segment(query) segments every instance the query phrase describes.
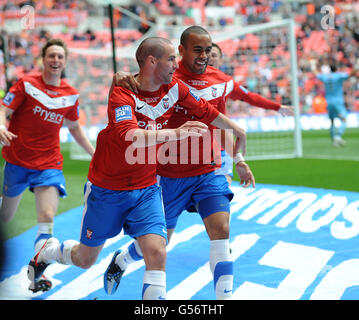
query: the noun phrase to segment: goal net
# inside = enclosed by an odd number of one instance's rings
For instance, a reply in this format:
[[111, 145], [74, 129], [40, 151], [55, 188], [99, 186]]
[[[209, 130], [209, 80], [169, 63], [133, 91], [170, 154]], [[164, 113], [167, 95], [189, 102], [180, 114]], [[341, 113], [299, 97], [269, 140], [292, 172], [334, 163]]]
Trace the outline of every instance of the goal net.
[[[248, 89], [274, 101], [295, 107], [295, 115], [284, 117], [277, 112], [252, 106], [240, 101], [227, 101], [227, 115], [247, 130], [247, 160], [301, 157], [302, 151], [298, 94], [295, 28], [293, 20], [282, 20], [280, 21], [242, 27], [234, 31], [210, 31], [213, 41], [220, 46], [224, 54], [224, 63], [221, 68]], [[80, 103], [82, 107], [83, 118], [86, 119], [85, 128], [91, 141], [95, 141], [97, 134], [107, 123], [107, 97], [113, 74], [111, 48], [101, 48], [99, 49], [77, 49], [70, 50], [70, 55], [68, 69], [72, 71], [67, 74], [69, 80], [80, 92]], [[142, 39], [140, 38], [131, 45], [117, 49], [116, 53], [118, 70], [124, 70], [134, 73], [138, 71], [138, 66], [134, 58], [136, 48]], [[169, 27], [162, 31], [159, 27], [152, 27], [146, 36], [160, 35], [171, 39], [177, 48], [181, 34], [186, 27], [182, 26], [173, 28]], [[70, 145], [70, 156], [74, 159], [89, 159], [85, 152], [73, 141]]]
[[224, 63], [222, 67], [223, 71], [230, 74], [233, 78], [251, 91], [278, 103], [295, 106], [295, 116], [282, 116], [278, 112], [251, 106], [241, 101], [227, 101], [227, 111], [229, 116], [247, 130], [247, 152], [246, 159], [250, 160], [301, 157], [302, 152], [298, 90], [295, 28], [293, 20], [282, 20], [280, 21], [267, 23], [240, 28], [231, 32], [212, 34], [213, 41], [220, 46], [224, 54]]

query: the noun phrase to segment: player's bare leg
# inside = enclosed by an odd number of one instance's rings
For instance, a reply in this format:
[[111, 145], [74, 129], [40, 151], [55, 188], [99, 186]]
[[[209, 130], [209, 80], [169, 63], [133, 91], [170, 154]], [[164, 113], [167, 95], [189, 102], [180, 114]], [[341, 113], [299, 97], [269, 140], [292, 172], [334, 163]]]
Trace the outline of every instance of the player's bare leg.
[[16, 212], [19, 204], [22, 197], [22, 194], [19, 195], [14, 197], [8, 197], [4, 195], [2, 197], [2, 203], [0, 211], [0, 218], [3, 223], [6, 223], [12, 220], [15, 215]]
[[[70, 254], [71, 260], [65, 261], [63, 261], [67, 264], [72, 264], [81, 268], [86, 269], [90, 268], [97, 260], [98, 256], [103, 248], [103, 244], [99, 246], [93, 247], [87, 246], [81, 243], [80, 243], [73, 245], [73, 246], [71, 250], [71, 256]], [[66, 248], [63, 249], [66, 250]]]
[[56, 213], [58, 207], [59, 199], [59, 192], [57, 188], [52, 186], [44, 186], [42, 187], [38, 187], [34, 188], [34, 191], [36, 203], [37, 215], [38, 223], [53, 223], [54, 217]]
[[212, 214], [205, 218], [203, 221], [206, 228], [207, 233], [210, 239], [211, 240], [228, 239], [229, 237], [229, 213], [227, 212], [219, 212]]
[[144, 259], [145, 260], [146, 268], [144, 275], [143, 282], [142, 299], [147, 300], [151, 300], [166, 299], [166, 275], [165, 271], [166, 259], [166, 242], [165, 238], [156, 234], [147, 234], [142, 236], [137, 239], [142, 250]]
[[57, 211], [59, 200], [59, 192], [57, 188], [52, 186], [42, 186], [34, 188], [35, 199], [36, 203], [38, 227], [39, 227], [36, 239], [35, 240], [35, 252], [38, 252], [39, 248], [43, 245], [44, 241], [49, 238], [53, 236], [53, 228], [54, 218]]

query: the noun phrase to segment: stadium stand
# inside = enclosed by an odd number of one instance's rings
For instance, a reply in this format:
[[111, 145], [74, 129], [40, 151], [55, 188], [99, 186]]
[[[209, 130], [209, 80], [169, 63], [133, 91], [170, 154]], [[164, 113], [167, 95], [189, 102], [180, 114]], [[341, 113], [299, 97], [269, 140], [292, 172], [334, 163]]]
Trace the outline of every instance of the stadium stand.
[[[0, 31], [1, 39], [7, 39], [8, 57], [8, 85], [12, 84], [24, 74], [41, 68], [40, 49], [43, 43], [50, 37], [59, 37], [65, 40], [70, 48], [98, 49], [111, 47], [111, 38], [106, 8], [97, 1], [84, 0], [78, 1], [64, 0], [60, 1], [46, 0], [29, 1], [19, 0], [11, 2], [0, 0], [0, 25], [5, 28]], [[319, 66], [325, 66], [331, 58], [337, 61], [340, 70], [350, 71], [359, 58], [359, 5], [354, 1], [335, 1], [335, 29], [325, 30], [319, 27], [322, 16], [320, 9], [323, 4], [334, 4], [334, 1], [318, 1], [315, 6], [307, 1], [300, 1], [295, 4], [295, 14], [297, 43], [300, 107], [302, 113], [314, 113], [318, 110], [316, 102], [324, 95], [324, 88], [311, 72], [311, 65], [315, 60]], [[146, 0], [123, 7], [128, 11], [151, 22], [159, 20], [173, 26], [179, 23], [191, 25], [196, 22], [194, 10], [203, 10], [204, 6], [222, 9], [228, 7], [235, 9], [235, 17], [225, 18], [219, 14], [216, 18], [210, 17], [206, 20], [206, 27], [213, 32], [228, 27], [238, 27], [289, 17], [291, 9], [284, 1], [258, 0], [239, 1], [235, 0], [195, 0], [191, 1], [175, 0]], [[288, 93], [287, 67], [281, 66], [281, 57], [289, 53], [286, 44], [278, 44], [270, 58], [264, 51], [269, 42], [257, 36], [249, 34], [237, 39], [223, 41], [219, 43], [225, 55], [222, 70], [229, 74], [255, 92], [284, 104], [291, 104], [291, 98]], [[80, 90], [82, 103], [91, 106], [91, 123], [104, 122], [106, 117], [107, 94], [112, 74], [111, 65], [95, 54], [83, 56], [77, 56], [76, 65], [71, 66], [80, 76], [72, 84]], [[130, 18], [114, 7], [114, 19], [116, 28], [115, 35], [117, 47], [125, 47], [140, 39], [151, 27], [147, 24]], [[19, 18], [19, 11], [26, 5], [32, 5], [36, 13], [44, 17], [44, 24], [30, 30], [22, 30], [15, 32], [6, 25]], [[349, 111], [359, 111], [359, 82], [352, 80], [345, 82], [346, 102]], [[0, 51], [0, 98], [4, 96], [6, 90], [3, 51]], [[228, 105], [228, 113], [234, 116], [250, 114], [243, 112], [241, 103], [233, 102]], [[133, 62], [125, 58], [118, 61], [120, 70], [133, 71], [136, 67]], [[48, 25], [45, 17], [67, 16], [66, 22], [56, 26]], [[96, 80], [96, 88], [87, 81], [87, 74]], [[252, 72], [252, 65], [260, 65], [259, 72]], [[252, 107], [252, 114], [259, 112]], [[98, 21], [93, 26], [91, 21]]]

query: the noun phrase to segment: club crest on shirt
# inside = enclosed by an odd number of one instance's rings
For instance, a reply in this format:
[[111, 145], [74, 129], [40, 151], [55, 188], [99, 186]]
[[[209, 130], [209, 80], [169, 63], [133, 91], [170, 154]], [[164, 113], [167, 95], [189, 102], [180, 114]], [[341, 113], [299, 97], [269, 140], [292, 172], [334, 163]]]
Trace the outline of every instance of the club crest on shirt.
[[86, 238], [88, 239], [92, 239], [92, 237], [93, 231], [91, 229], [87, 229], [86, 232]]
[[169, 108], [169, 97], [165, 96], [167, 97], [165, 97], [162, 99], [163, 105], [164, 108], [167, 109]]
[[132, 110], [130, 105], [123, 105], [125, 106], [120, 106], [115, 109], [115, 121], [118, 122], [125, 120], [132, 120]]

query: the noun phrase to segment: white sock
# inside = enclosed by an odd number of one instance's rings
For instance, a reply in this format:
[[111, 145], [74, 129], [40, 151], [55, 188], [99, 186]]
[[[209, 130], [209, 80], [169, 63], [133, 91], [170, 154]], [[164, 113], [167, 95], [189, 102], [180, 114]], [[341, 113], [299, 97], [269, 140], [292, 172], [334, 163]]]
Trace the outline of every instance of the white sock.
[[135, 240], [131, 245], [119, 254], [116, 258], [116, 264], [122, 269], [120, 270], [125, 270], [129, 264], [143, 259], [143, 254], [137, 240]]
[[45, 241], [53, 236], [53, 231], [54, 223], [52, 222], [48, 222], [50, 223], [38, 223], [38, 231], [36, 236], [34, 246], [35, 250], [35, 254], [36, 253], [40, 250], [43, 245]]
[[60, 249], [57, 253], [56, 261], [59, 263], [69, 265], [74, 265], [74, 264], [71, 257], [71, 253], [74, 246], [79, 244], [79, 242], [74, 240], [66, 240], [61, 244]]
[[165, 271], [157, 270], [146, 270], [144, 274], [142, 294], [142, 299], [145, 300], [165, 300], [166, 298], [166, 275]]
[[41, 262], [50, 263], [54, 261], [59, 262], [57, 263], [68, 265], [73, 265], [74, 263], [72, 261], [71, 257], [71, 253], [73, 246], [80, 243], [74, 240], [67, 240], [60, 244], [56, 238], [56, 243], [55, 240], [53, 245], [49, 245], [40, 253], [39, 260]]
[[229, 299], [232, 297], [233, 283], [233, 262], [229, 250], [229, 239], [225, 239], [221, 240], [214, 240], [210, 241], [210, 268], [214, 278], [214, 286], [216, 294], [216, 298], [219, 300], [225, 299]]
[[[60, 243], [57, 238], [53, 237], [52, 237], [48, 239], [42, 239], [38, 241], [37, 242], [35, 248], [39, 250], [36, 251], [41, 251], [38, 256], [37, 261], [40, 262], [51, 263], [56, 259], [57, 253], [57, 252], [60, 248]], [[46, 241], [46, 246], [44, 246], [44, 245]], [[39, 245], [42, 244], [41, 248]]]

